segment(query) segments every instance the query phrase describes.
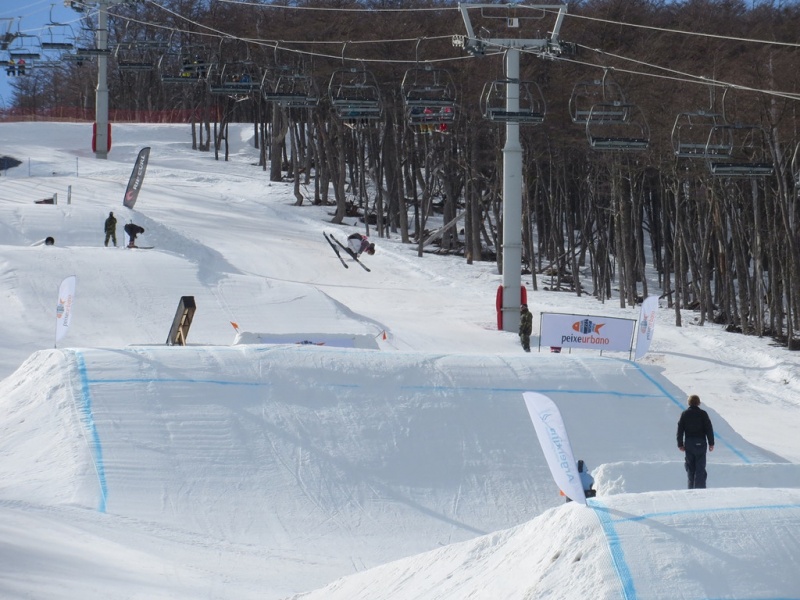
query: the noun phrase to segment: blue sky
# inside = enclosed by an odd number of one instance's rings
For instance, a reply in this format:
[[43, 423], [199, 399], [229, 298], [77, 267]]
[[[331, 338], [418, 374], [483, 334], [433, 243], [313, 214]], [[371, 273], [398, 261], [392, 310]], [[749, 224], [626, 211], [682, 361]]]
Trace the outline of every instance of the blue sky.
[[[0, 13], [1, 25], [4, 33], [9, 19], [13, 19], [12, 31], [19, 31], [26, 34], [48, 37], [48, 25], [51, 21], [62, 24], [69, 24], [77, 29], [81, 14], [64, 6], [63, 1], [43, 0], [4, 0], [0, 4]], [[11, 89], [4, 69], [0, 74], [0, 107], [7, 107], [11, 98]], [[8, 59], [7, 53], [3, 52], [1, 57], [4, 64]], [[63, 32], [65, 28], [57, 28]]]

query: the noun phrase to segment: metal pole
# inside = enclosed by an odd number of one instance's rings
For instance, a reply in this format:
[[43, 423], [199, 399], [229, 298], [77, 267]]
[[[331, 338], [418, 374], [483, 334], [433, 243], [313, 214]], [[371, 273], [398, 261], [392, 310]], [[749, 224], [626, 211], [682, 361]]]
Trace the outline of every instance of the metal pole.
[[107, 53], [108, 47], [108, 16], [107, 12], [108, 4], [107, 0], [99, 2], [97, 40], [98, 56], [98, 81], [96, 91], [96, 107], [95, 122], [96, 126], [95, 139], [95, 156], [99, 159], [106, 159], [108, 152], [108, 96], [107, 75], [108, 57]]
[[[503, 316], [503, 330], [517, 332], [520, 324], [520, 303], [522, 240], [521, 231], [522, 193], [522, 150], [519, 138], [519, 121], [508, 121], [506, 125], [506, 138], [503, 150], [503, 254], [502, 258], [503, 296], [502, 304]], [[506, 73], [506, 110], [510, 113], [519, 113], [519, 60], [520, 52], [518, 48], [509, 48], [505, 53]]]

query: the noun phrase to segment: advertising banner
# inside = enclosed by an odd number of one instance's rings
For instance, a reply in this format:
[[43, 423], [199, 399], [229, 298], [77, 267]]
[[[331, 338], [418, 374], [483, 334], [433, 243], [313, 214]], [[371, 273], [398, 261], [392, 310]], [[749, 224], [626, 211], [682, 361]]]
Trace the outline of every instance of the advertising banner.
[[130, 177], [123, 201], [123, 205], [131, 210], [135, 204], [144, 178], [149, 157], [150, 147], [145, 147], [139, 152]]
[[635, 320], [596, 316], [588, 316], [553, 313], [541, 313], [540, 346], [595, 349], [611, 351], [621, 351], [630, 352], [632, 345]]
[[640, 317], [637, 330], [638, 330], [634, 359], [638, 359], [644, 356], [649, 349], [654, 332], [656, 311], [658, 307], [658, 296], [649, 296], [642, 304]]
[[586, 499], [577, 466], [560, 412], [554, 402], [548, 397], [542, 394], [531, 392], [524, 392], [523, 397], [549, 468], [556, 484], [567, 497], [574, 501], [586, 505]]
[[58, 301], [56, 309], [56, 320], [55, 345], [65, 336], [71, 324], [76, 285], [76, 276], [72, 275], [63, 280], [59, 288], [58, 295]]

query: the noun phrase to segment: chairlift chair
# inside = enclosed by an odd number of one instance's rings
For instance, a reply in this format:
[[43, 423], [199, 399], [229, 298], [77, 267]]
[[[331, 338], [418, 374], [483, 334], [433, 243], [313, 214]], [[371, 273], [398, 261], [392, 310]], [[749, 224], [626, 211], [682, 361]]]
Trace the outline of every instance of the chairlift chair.
[[85, 62], [90, 61], [94, 58], [90, 56], [80, 55], [75, 52], [65, 52], [60, 55], [60, 61], [71, 63], [74, 63], [80, 66]]
[[189, 44], [184, 44], [177, 47], [172, 47], [168, 44], [159, 59], [157, 67], [163, 83], [193, 84], [206, 79], [210, 70], [209, 51], [205, 45]]
[[48, 59], [42, 59], [38, 60], [33, 60], [25, 66], [27, 68], [33, 70], [49, 69], [53, 69], [58, 68], [63, 66], [63, 64], [60, 60]]
[[774, 164], [770, 158], [766, 132], [762, 127], [755, 125], [733, 124], [720, 124], [712, 127], [707, 138], [710, 147], [717, 139], [729, 136], [732, 141], [732, 150], [730, 154], [725, 156], [712, 154], [707, 150], [705, 154], [708, 167], [711, 174], [718, 177], [765, 177], [774, 174]]
[[732, 130], [725, 128], [719, 128], [718, 125], [725, 125], [721, 114], [703, 111], [678, 113], [673, 127], [671, 139], [674, 153], [678, 158], [690, 158], [699, 159], [719, 157], [729, 157], [733, 149], [733, 141]]
[[22, 60], [26, 61], [31, 60], [37, 60], [41, 58], [42, 49], [40, 40], [38, 36], [27, 34], [17, 33], [14, 39], [8, 47], [8, 51], [9, 59], [16, 61]]
[[114, 49], [114, 57], [116, 58], [117, 68], [122, 71], [149, 71], [154, 69], [156, 65], [154, 54], [149, 44], [141, 43], [137, 40], [118, 43]]
[[212, 62], [209, 60], [210, 52], [205, 46], [190, 46], [181, 49], [180, 56], [181, 69], [180, 76], [201, 79], [206, 79]]
[[587, 117], [585, 125], [587, 138], [591, 149], [601, 151], [643, 151], [649, 147], [650, 136], [649, 127], [639, 106], [629, 103], [612, 102], [614, 103], [600, 103], [593, 105]]
[[406, 114], [410, 125], [417, 126], [446, 126], [452, 124], [455, 120], [456, 114], [455, 107], [449, 104], [443, 105], [411, 105], [406, 108]]
[[334, 71], [329, 82], [328, 93], [332, 107], [337, 117], [346, 121], [373, 121], [379, 119], [382, 113], [382, 105], [378, 85], [372, 73], [363, 69], [351, 68], [349, 69], [341, 69]]
[[94, 47], [79, 47], [75, 49], [75, 54], [77, 57], [90, 58], [100, 56], [111, 56], [111, 49], [102, 49]]
[[317, 106], [319, 102], [319, 93], [314, 79], [309, 75], [296, 73], [286, 68], [281, 71], [268, 91], [265, 86], [264, 96], [266, 100], [287, 108], [311, 108]]
[[9, 58], [16, 61], [23, 60], [27, 61], [30, 60], [37, 60], [41, 58], [41, 53], [30, 50], [18, 50], [16, 51], [9, 51]]
[[455, 107], [456, 99], [455, 85], [452, 77], [447, 70], [428, 66], [418, 67], [407, 70], [401, 83], [401, 91], [405, 105], [409, 107], [419, 106], [424, 107]]
[[505, 79], [486, 83], [481, 94], [481, 111], [484, 117], [490, 121], [502, 123], [515, 122], [522, 124], [539, 124], [543, 122], [546, 114], [546, 103], [540, 88], [534, 81], [519, 81], [519, 105], [517, 111], [508, 111], [506, 105], [506, 87], [513, 81]]
[[8, 50], [9, 46], [14, 40], [16, 38], [17, 34], [11, 31], [15, 19], [5, 17], [0, 19], [0, 51], [4, 51]]
[[602, 119], [624, 121], [627, 117], [625, 110], [626, 99], [621, 87], [615, 82], [609, 79], [604, 75], [603, 79], [579, 82], [574, 85], [569, 102], [570, 117], [574, 124], [585, 125], [591, 116], [595, 119]]
[[221, 95], [232, 95], [236, 96], [247, 95], [260, 91], [261, 87], [261, 74], [257, 66], [250, 61], [225, 62], [214, 77], [208, 75], [214, 81], [209, 85], [209, 90], [212, 94]]
[[47, 27], [46, 35], [41, 38], [41, 46], [42, 50], [48, 50], [66, 51], [74, 49], [75, 36], [74, 32], [70, 26], [65, 24], [52, 24]]

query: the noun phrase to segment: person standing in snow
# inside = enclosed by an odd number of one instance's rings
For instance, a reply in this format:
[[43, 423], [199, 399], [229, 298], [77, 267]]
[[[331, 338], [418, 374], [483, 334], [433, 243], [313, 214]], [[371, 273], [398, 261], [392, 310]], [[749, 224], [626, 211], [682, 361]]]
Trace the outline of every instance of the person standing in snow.
[[365, 251], [370, 255], [374, 255], [375, 251], [375, 245], [369, 241], [368, 237], [359, 233], [352, 233], [348, 238], [348, 248], [351, 254], [354, 258], [358, 258]]
[[109, 212], [109, 215], [104, 224], [105, 238], [104, 244], [107, 248], [110, 238], [112, 240], [115, 247], [117, 246], [116, 231], [117, 220], [114, 216], [113, 212]]
[[520, 316], [519, 335], [522, 346], [525, 352], [530, 352], [530, 338], [532, 331], [532, 315], [528, 309], [527, 304], [522, 304], [520, 310]]
[[682, 412], [678, 422], [677, 431], [677, 444], [680, 451], [685, 453], [685, 468], [688, 478], [688, 489], [701, 489], [706, 488], [707, 473], [706, 468], [706, 450], [713, 451], [715, 442], [712, 423], [706, 411], [699, 408], [701, 403], [698, 395], [689, 395], [688, 400], [688, 408]]

